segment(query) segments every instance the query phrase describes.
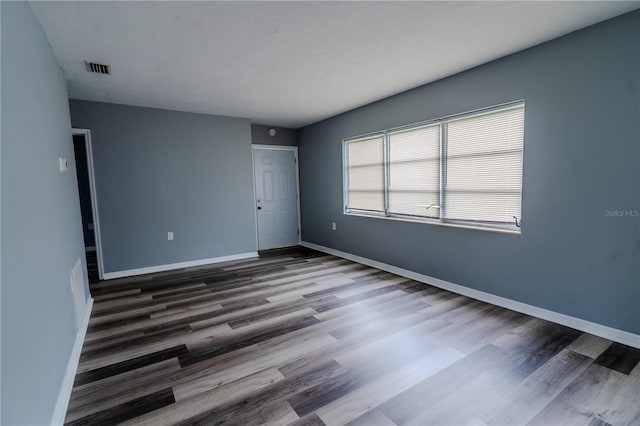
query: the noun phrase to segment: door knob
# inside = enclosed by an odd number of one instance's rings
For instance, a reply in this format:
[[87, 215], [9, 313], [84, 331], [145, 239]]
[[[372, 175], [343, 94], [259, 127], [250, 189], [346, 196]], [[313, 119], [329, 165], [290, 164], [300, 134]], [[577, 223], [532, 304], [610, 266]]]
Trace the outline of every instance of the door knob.
[[257, 209], [260, 210], [263, 208], [260, 206], [258, 206]]

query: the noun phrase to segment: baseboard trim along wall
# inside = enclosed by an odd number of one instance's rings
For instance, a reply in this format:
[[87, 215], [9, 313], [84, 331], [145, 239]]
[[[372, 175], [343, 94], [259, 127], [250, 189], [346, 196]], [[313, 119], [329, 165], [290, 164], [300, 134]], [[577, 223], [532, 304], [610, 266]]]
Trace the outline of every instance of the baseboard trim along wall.
[[93, 306], [94, 299], [89, 297], [85, 310], [85, 316], [81, 327], [76, 335], [76, 339], [71, 353], [57, 400], [51, 422], [51, 425], [63, 425], [67, 410], [79, 361]]
[[103, 278], [105, 280], [153, 273], [198, 266], [206, 265], [230, 261], [250, 258], [259, 256], [257, 252], [247, 252], [238, 254], [198, 260], [168, 264], [142, 268], [104, 273]]
[[572, 328], [640, 349], [640, 335], [635, 334], [563, 314], [488, 293], [415, 272], [377, 261], [308, 242], [302, 241], [302, 246], [333, 255], [405, 277], [465, 296], [512, 310]]

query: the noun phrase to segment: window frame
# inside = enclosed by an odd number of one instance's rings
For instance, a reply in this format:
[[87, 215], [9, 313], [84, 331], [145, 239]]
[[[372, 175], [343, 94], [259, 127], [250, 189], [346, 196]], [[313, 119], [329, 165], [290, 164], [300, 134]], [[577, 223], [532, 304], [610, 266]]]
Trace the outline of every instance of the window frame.
[[[499, 222], [476, 221], [470, 220], [448, 219], [444, 217], [446, 208], [444, 204], [447, 167], [446, 148], [446, 128], [448, 123], [459, 120], [522, 107], [524, 114], [526, 110], [524, 99], [518, 100], [460, 113], [377, 131], [342, 139], [343, 207], [343, 215], [385, 219], [471, 229], [475, 229], [512, 234], [521, 234], [524, 173], [524, 154], [525, 148], [524, 137], [526, 122], [526, 117], [523, 125], [522, 168], [520, 198], [521, 212], [518, 225]], [[439, 211], [438, 218], [432, 218], [407, 214], [389, 213], [389, 134], [397, 132], [413, 130], [438, 124], [440, 133], [439, 144], [439, 164], [440, 168], [439, 187]], [[349, 182], [348, 178], [349, 172], [347, 144], [378, 137], [382, 137], [383, 143], [384, 211], [377, 211], [349, 208], [348, 203]]]

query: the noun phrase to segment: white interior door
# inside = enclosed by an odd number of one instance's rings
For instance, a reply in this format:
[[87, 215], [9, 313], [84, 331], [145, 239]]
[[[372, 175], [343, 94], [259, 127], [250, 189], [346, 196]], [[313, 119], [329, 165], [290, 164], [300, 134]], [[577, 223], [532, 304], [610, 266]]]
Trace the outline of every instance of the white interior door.
[[296, 245], [299, 241], [299, 236], [297, 186], [297, 166], [296, 152], [294, 148], [260, 148], [254, 147], [254, 168], [256, 195], [258, 238], [258, 250]]

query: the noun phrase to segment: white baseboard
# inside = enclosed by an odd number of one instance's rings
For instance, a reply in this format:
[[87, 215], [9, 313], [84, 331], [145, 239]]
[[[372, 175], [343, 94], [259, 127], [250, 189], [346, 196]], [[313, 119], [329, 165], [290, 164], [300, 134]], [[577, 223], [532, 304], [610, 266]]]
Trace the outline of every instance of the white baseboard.
[[71, 394], [76, 373], [82, 349], [90, 318], [94, 300], [91, 297], [87, 302], [85, 310], [85, 316], [81, 327], [76, 335], [76, 339], [71, 353], [57, 400], [51, 422], [51, 425], [63, 425]]
[[250, 252], [244, 253], [213, 258], [162, 265], [112, 272], [103, 273], [103, 280], [134, 276], [166, 271], [185, 268], [212, 264], [250, 258], [259, 256], [257, 252]]
[[453, 283], [433, 277], [366, 258], [315, 244], [303, 241], [300, 245], [319, 251], [330, 254], [405, 277], [475, 299], [559, 324], [630, 346], [640, 349], [640, 335], [613, 328], [585, 320], [509, 299]]

